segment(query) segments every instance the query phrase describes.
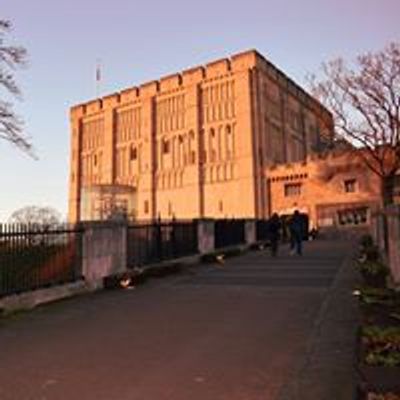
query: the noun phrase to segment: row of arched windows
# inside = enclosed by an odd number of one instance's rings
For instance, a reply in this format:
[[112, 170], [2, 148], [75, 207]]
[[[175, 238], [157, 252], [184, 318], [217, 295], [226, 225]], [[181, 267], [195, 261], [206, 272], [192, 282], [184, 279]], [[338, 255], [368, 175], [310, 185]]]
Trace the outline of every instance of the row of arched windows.
[[175, 96], [164, 99], [160, 99], [157, 103], [156, 120], [157, 127], [156, 128], [158, 134], [162, 134], [168, 132], [172, 132], [178, 130], [183, 129], [185, 125], [185, 94], [180, 94]]
[[226, 125], [221, 125], [217, 127], [213, 127], [205, 131], [206, 133], [203, 142], [204, 146], [203, 153], [203, 163], [213, 163], [232, 159], [234, 155], [235, 147], [235, 124], [228, 124]]
[[119, 146], [115, 148], [115, 173], [117, 177], [125, 177], [135, 175], [143, 172], [143, 156], [142, 154], [143, 148], [142, 144], [135, 143], [137, 144], [133, 144], [125, 146]]
[[221, 102], [228, 100], [234, 99], [235, 95], [235, 84], [234, 80], [229, 80], [231, 81], [221, 82], [213, 85], [207, 86], [202, 87], [202, 97], [204, 105], [208, 105], [212, 103], [216, 103]]
[[86, 151], [98, 148], [104, 145], [104, 122], [103, 118], [99, 118], [94, 120], [83, 121], [82, 125], [82, 129], [81, 140], [82, 151]]
[[82, 185], [87, 185], [100, 183], [102, 178], [102, 164], [104, 140], [104, 122], [103, 118], [96, 118], [82, 121], [81, 132], [81, 148], [80, 173]]
[[100, 183], [102, 175], [102, 161], [103, 155], [101, 151], [97, 151], [99, 152], [95, 152], [81, 156], [81, 180], [83, 185], [93, 184], [96, 183]]
[[206, 86], [202, 88], [202, 99], [203, 119], [205, 123], [220, 121], [233, 118], [235, 115], [235, 81], [229, 81], [211, 85], [213, 86]]
[[161, 173], [156, 176], [155, 185], [156, 185], [156, 189], [161, 190], [173, 189], [178, 188], [183, 186], [183, 171], [169, 171], [171, 172]]
[[204, 183], [209, 183], [207, 184], [213, 183], [222, 182], [234, 179], [234, 168], [235, 168], [233, 163], [226, 163], [221, 165], [204, 167], [203, 171], [203, 175]]
[[141, 111], [140, 107], [134, 107], [136, 108], [121, 111], [117, 111], [115, 115], [115, 135], [117, 143], [122, 143], [131, 140], [139, 138], [141, 135]]
[[175, 135], [172, 137], [165, 137], [157, 142], [157, 169], [166, 169], [183, 167], [187, 165], [195, 164], [199, 161], [197, 157], [200, 139], [201, 162], [207, 164], [219, 163], [224, 161], [233, 159], [235, 151], [235, 124], [227, 124], [207, 129], [200, 130], [200, 137], [196, 136], [193, 131], [183, 134]]
[[194, 130], [187, 133], [175, 135], [171, 137], [162, 137], [157, 143], [157, 165], [158, 169], [165, 169], [183, 167], [187, 165], [194, 164], [196, 163], [197, 148], [198, 144]]

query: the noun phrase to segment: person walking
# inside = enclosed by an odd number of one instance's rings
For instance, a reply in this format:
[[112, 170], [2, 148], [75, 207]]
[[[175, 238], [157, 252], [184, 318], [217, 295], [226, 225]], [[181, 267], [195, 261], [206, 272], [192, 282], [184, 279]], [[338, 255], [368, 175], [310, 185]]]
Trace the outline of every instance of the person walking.
[[289, 222], [290, 240], [290, 245], [291, 253], [293, 254], [302, 255], [302, 221], [301, 216], [298, 210], [295, 210], [292, 217]]
[[274, 213], [271, 217], [268, 222], [268, 235], [270, 242], [271, 255], [274, 257], [277, 256], [278, 252], [280, 233], [281, 226], [280, 219], [277, 213]]

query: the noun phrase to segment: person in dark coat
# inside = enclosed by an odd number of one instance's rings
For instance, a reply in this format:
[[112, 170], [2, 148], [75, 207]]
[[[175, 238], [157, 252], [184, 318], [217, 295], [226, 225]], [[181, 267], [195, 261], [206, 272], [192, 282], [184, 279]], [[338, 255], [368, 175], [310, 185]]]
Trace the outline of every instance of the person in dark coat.
[[292, 252], [297, 254], [298, 255], [302, 255], [302, 220], [300, 214], [298, 210], [295, 210], [289, 222], [290, 242], [290, 247]]
[[281, 224], [280, 219], [277, 213], [274, 213], [271, 217], [268, 223], [268, 235], [270, 242], [271, 255], [276, 256], [278, 252]]

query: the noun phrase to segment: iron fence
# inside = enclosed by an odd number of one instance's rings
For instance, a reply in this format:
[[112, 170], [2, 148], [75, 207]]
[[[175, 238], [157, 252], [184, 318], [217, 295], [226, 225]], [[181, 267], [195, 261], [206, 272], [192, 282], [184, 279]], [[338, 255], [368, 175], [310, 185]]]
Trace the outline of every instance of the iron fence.
[[77, 280], [81, 275], [81, 265], [82, 231], [76, 227], [64, 225], [50, 227], [41, 225], [21, 224], [0, 224], [0, 297], [65, 283]]
[[259, 241], [265, 241], [269, 239], [269, 221], [267, 220], [257, 220], [256, 223], [256, 240]]
[[231, 246], [237, 245], [245, 243], [245, 220], [241, 219], [225, 219], [221, 220], [215, 220], [214, 225], [214, 239], [215, 249]]
[[197, 221], [172, 221], [170, 222], [138, 223], [128, 226], [127, 251], [128, 263], [128, 267], [131, 268], [165, 260], [169, 260], [181, 257], [195, 254], [198, 252], [197, 237]]

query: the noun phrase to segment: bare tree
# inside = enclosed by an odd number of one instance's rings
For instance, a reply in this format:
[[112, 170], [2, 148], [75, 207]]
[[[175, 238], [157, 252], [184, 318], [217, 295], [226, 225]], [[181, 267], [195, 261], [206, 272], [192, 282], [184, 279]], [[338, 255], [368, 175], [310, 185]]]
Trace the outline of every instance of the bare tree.
[[49, 207], [30, 206], [26, 206], [13, 212], [9, 218], [8, 222], [12, 223], [23, 224], [28, 224], [35, 225], [39, 227], [48, 228], [60, 224], [61, 220], [61, 216], [59, 212], [53, 208]]
[[351, 67], [342, 59], [336, 59], [323, 65], [323, 76], [321, 80], [311, 77], [311, 83], [312, 91], [319, 99], [333, 114], [335, 122], [336, 133], [361, 149], [357, 152], [371, 170], [381, 178], [381, 187], [382, 201], [385, 206], [393, 202], [393, 187], [396, 174], [400, 166], [400, 43], [391, 43], [381, 51], [360, 55]]
[[[27, 61], [27, 52], [24, 47], [11, 45], [7, 44], [5, 36], [11, 31], [12, 26], [9, 21], [0, 19], [0, 86], [6, 93], [9, 97], [13, 97], [17, 99], [21, 99], [21, 92], [14, 76], [17, 69], [26, 65]], [[11, 102], [4, 100], [3, 94], [0, 99], [0, 138], [9, 141], [20, 149], [33, 156], [31, 143], [29, 137], [24, 134], [23, 129], [23, 121], [14, 111]]]

